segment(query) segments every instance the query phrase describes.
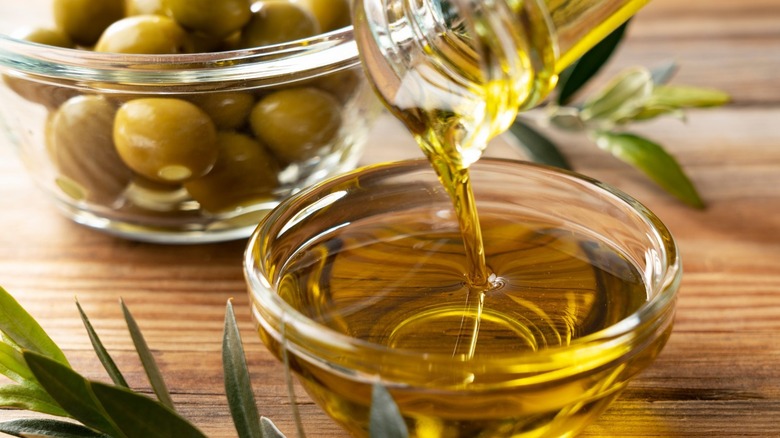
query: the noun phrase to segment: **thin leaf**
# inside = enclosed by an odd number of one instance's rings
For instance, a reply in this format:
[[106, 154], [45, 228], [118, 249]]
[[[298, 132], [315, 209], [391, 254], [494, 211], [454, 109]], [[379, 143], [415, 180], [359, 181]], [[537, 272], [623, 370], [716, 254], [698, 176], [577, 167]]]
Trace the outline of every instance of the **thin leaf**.
[[11, 346], [4, 344], [0, 344], [0, 373], [16, 382], [21, 384], [36, 381], [32, 373], [27, 366], [20, 352]]
[[704, 204], [693, 184], [673, 157], [666, 152], [661, 146], [647, 139], [628, 133], [621, 133], [599, 132], [596, 140], [599, 147], [610, 152], [614, 156], [634, 166], [643, 172], [668, 192], [687, 204], [697, 208], [703, 208]]
[[260, 416], [258, 412], [256, 402], [252, 388], [240, 334], [231, 302], [227, 301], [222, 351], [225, 389], [233, 421], [240, 438], [259, 438], [264, 436], [260, 424]]
[[381, 385], [377, 383], [373, 385], [372, 392], [372, 399], [370, 413], [369, 435], [373, 438], [404, 438], [408, 437], [408, 430], [398, 407], [389, 392]]
[[39, 353], [52, 358], [60, 363], [70, 366], [64, 354], [33, 317], [4, 289], [0, 286], [0, 330], [11, 340], [21, 348]]
[[121, 386], [128, 387], [129, 386], [113, 360], [103, 345], [88, 318], [86, 314], [83, 310], [78, 300], [75, 301], [83, 323], [87, 331], [94, 350], [97, 356], [114, 383]]
[[40, 437], [73, 438], [111, 438], [111, 437], [78, 424], [52, 419], [18, 419], [0, 423], [0, 431], [7, 434], [18, 437], [29, 437], [33, 436]]
[[266, 417], [261, 417], [261, 426], [262, 434], [263, 438], [286, 438], [284, 434], [280, 431], [272, 421]]
[[554, 143], [537, 131], [532, 128], [526, 123], [518, 120], [510, 127], [509, 132], [517, 138], [520, 145], [532, 161], [562, 168], [567, 169], [571, 168], [567, 160]]
[[286, 387], [289, 400], [298, 438], [305, 438], [305, 432], [295, 393], [287, 346], [286, 329], [286, 322], [283, 317], [280, 326], [281, 348], [281, 353]]
[[111, 421], [107, 414], [95, 397], [87, 380], [70, 368], [58, 362], [36, 353], [24, 351], [24, 358], [38, 381], [44, 389], [70, 416], [89, 427], [116, 437], [123, 437], [124, 435]]
[[204, 434], [193, 425], [174, 411], [161, 403], [123, 387], [109, 385], [94, 381], [90, 383], [92, 390], [110, 417], [125, 434], [130, 437], [158, 438], [167, 438], [171, 437], [182, 438], [207, 438]]
[[679, 68], [677, 62], [671, 61], [661, 66], [656, 68], [651, 69], [651, 74], [654, 84], [658, 85], [662, 85], [668, 83], [673, 77], [676, 73]]
[[728, 103], [731, 99], [730, 95], [719, 90], [689, 86], [681, 85], [662, 85], [654, 88], [650, 101], [651, 104], [659, 106], [666, 106], [679, 108], [710, 107], [720, 106]]
[[641, 67], [633, 67], [625, 70], [611, 80], [609, 84], [599, 93], [588, 99], [583, 106], [580, 114], [582, 119], [587, 122], [594, 119], [617, 121], [629, 118], [637, 113], [645, 106], [652, 95], [654, 86], [649, 70]]
[[132, 339], [153, 390], [161, 403], [175, 411], [174, 405], [161, 373], [149, 348], [135, 320], [124, 302], [120, 301], [121, 307]]
[[627, 21], [587, 52], [582, 57], [561, 73], [558, 84], [558, 91], [557, 102], [560, 106], [568, 104], [579, 90], [600, 71], [613, 54], [623, 38], [629, 22]]
[[69, 416], [67, 412], [62, 409], [43, 389], [33, 384], [27, 383], [25, 384], [13, 384], [0, 386], [0, 408], [23, 410], [36, 412], [58, 416], [65, 417]]

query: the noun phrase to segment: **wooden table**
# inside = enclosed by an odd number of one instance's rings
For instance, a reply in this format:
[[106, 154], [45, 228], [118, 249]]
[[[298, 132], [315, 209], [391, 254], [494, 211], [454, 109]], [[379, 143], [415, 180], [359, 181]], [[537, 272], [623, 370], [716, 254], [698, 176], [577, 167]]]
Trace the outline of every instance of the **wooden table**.
[[[629, 37], [609, 71], [634, 63], [653, 67], [673, 58], [683, 66], [675, 82], [719, 88], [733, 94], [734, 103], [722, 109], [691, 111], [687, 122], [664, 120], [637, 126], [637, 130], [667, 146], [685, 167], [708, 203], [706, 211], [691, 210], [661, 192], [636, 171], [604, 154], [582, 137], [555, 134], [577, 170], [622, 188], [650, 207], [667, 223], [679, 242], [685, 267], [675, 331], [663, 354], [583, 436], [763, 436], [780, 436], [780, 4], [775, 0], [655, 0], [633, 21]], [[243, 334], [259, 408], [292, 437], [294, 431], [280, 367], [255, 336], [249, 316], [241, 263], [244, 242], [188, 246], [164, 246], [126, 241], [86, 229], [61, 217], [51, 203], [35, 188], [5, 139], [1, 141], [0, 167], [0, 284], [15, 295], [64, 349], [76, 368], [90, 378], [107, 379], [92, 351], [73, 302], [77, 296], [132, 386], [148, 391], [148, 385], [124, 327], [118, 301], [121, 296], [134, 313], [158, 359], [180, 411], [213, 437], [235, 437], [222, 387], [220, 347], [225, 303], [232, 296]], [[377, 127], [365, 163], [421, 155], [393, 120], [385, 119]], [[343, 436], [339, 429], [298, 392], [309, 436]], [[12, 411], [0, 411], [0, 421], [28, 415]], [[510, 149], [497, 147], [490, 153], [522, 157]]]

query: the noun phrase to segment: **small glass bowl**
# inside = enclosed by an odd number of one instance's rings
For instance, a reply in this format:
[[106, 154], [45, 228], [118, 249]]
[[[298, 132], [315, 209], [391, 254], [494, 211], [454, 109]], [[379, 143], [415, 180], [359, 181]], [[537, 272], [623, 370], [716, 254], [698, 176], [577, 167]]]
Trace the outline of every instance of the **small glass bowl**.
[[[300, 41], [253, 49], [181, 55], [128, 55], [59, 48], [26, 42], [8, 36], [20, 23], [8, 17], [27, 17], [37, 25], [53, 25], [44, 2], [23, 3], [9, 2], [0, 7], [0, 65], [0, 128], [17, 147], [24, 163], [40, 187], [53, 198], [66, 215], [81, 224], [130, 239], [166, 243], [194, 243], [246, 238], [265, 214], [287, 196], [321, 179], [355, 168], [366, 140], [371, 123], [378, 113], [375, 98], [363, 78], [351, 26]], [[197, 183], [159, 183], [138, 172], [113, 150], [111, 136], [114, 113], [124, 103], [141, 98], [176, 98], [197, 104], [213, 117], [220, 140], [232, 137], [236, 156], [249, 148], [247, 140], [257, 140], [245, 117], [239, 121], [221, 105], [240, 100], [254, 103], [271, 94], [303, 89], [328, 97], [332, 110], [318, 116], [330, 117], [329, 136], [302, 140], [306, 150], [252, 152], [249, 162], [241, 164], [242, 157], [217, 162], [209, 173]], [[195, 148], [182, 159], [200, 160], [204, 151]], [[312, 120], [304, 110], [292, 130]], [[72, 109], [56, 123], [58, 111], [66, 105]], [[200, 134], [194, 132], [182, 144], [191, 144]], [[228, 155], [221, 146], [219, 160]]]
[[[449, 198], [426, 161], [416, 160], [369, 166], [319, 184], [284, 201], [263, 220], [248, 243], [244, 264], [254, 319], [264, 344], [296, 373], [311, 398], [354, 436], [367, 436], [372, 384], [382, 383], [393, 396], [412, 436], [573, 436], [596, 418], [633, 378], [656, 358], [671, 334], [681, 267], [673, 238], [656, 216], [630, 197], [593, 180], [571, 173], [518, 161], [482, 159], [471, 167], [471, 177], [486, 240], [486, 260], [500, 278], [505, 267], [525, 263], [520, 270], [530, 288], [505, 306], [489, 306], [495, 295], [485, 294], [475, 352], [487, 348], [482, 354], [442, 353], [439, 344], [456, 345], [464, 331], [457, 326], [466, 307], [444, 305], [463, 264], [456, 259], [462, 243]], [[574, 287], [559, 286], [568, 281], [553, 257], [535, 258], [534, 247], [545, 242], [567, 242], [573, 235], [579, 244], [555, 243], [558, 252], [574, 254], [605, 271], [598, 275], [585, 269], [585, 276], [595, 275], [606, 296], [595, 300], [578, 297]], [[586, 321], [625, 300], [624, 288], [615, 279], [626, 274], [630, 265], [642, 298], [622, 316], [601, 323], [603, 327], [578, 334], [566, 331], [582, 307], [591, 310], [579, 316]], [[528, 230], [545, 230], [538, 235], [517, 233], [506, 239], [489, 235], [528, 225]], [[560, 314], [548, 312], [540, 302], [559, 296], [566, 305]], [[525, 307], [526, 319], [504, 317], [515, 304]], [[501, 255], [515, 246], [513, 238], [527, 246], [509, 258]], [[438, 330], [423, 332], [425, 319], [442, 324]], [[429, 303], [420, 297], [436, 292], [441, 296]], [[417, 348], [429, 336], [432, 351]], [[455, 271], [448, 281], [439, 282], [443, 271]], [[372, 238], [384, 242], [379, 246], [365, 246]], [[539, 295], [530, 286], [551, 287]], [[427, 273], [413, 281], [408, 279], [412, 272]], [[555, 337], [541, 333], [552, 326]], [[501, 342], [491, 349], [491, 335]]]

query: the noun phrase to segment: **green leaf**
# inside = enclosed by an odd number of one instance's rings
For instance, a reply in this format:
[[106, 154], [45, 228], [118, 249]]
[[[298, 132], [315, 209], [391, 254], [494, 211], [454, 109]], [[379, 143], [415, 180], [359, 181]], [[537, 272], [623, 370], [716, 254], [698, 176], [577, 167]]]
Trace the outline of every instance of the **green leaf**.
[[231, 302], [228, 300], [226, 312], [222, 350], [224, 381], [227, 397], [232, 417], [239, 437], [244, 438], [258, 438], [263, 437], [256, 402], [252, 388], [240, 334]]
[[510, 127], [509, 132], [515, 136], [518, 140], [520, 145], [532, 161], [562, 168], [567, 169], [571, 168], [567, 160], [554, 143], [537, 131], [532, 128], [525, 122], [518, 120]]
[[28, 437], [32, 436], [64, 438], [111, 438], [111, 437], [78, 424], [52, 419], [18, 419], [0, 423], [0, 431], [7, 434], [18, 437]]
[[168, 438], [172, 437], [181, 438], [207, 438], [204, 434], [193, 425], [174, 411], [161, 403], [123, 387], [113, 386], [98, 382], [91, 382], [92, 390], [110, 417], [125, 434], [130, 437], [158, 438]]
[[404, 438], [408, 437], [408, 430], [406, 425], [397, 406], [389, 392], [381, 384], [374, 384], [372, 391], [372, 399], [370, 413], [369, 435], [373, 438]]
[[272, 421], [266, 417], [261, 417], [261, 422], [262, 438], [286, 438], [284, 434], [280, 431]]
[[129, 386], [113, 360], [103, 345], [83, 309], [78, 301], [75, 301], [83, 323], [87, 331], [94, 350], [100, 361], [115, 384], [126, 387], [130, 387]]
[[69, 415], [45, 391], [36, 384], [27, 383], [25, 384], [15, 384], [0, 386], [0, 408], [24, 410], [65, 417]]
[[135, 320], [124, 302], [120, 301], [121, 307], [132, 339], [153, 390], [157, 396], [161, 403], [175, 411], [174, 405], [167, 388], [161, 373], [149, 348]]
[[614, 53], [624, 35], [629, 22], [626, 22], [615, 30], [609, 35], [587, 52], [582, 57], [561, 73], [557, 87], [558, 91], [557, 101], [558, 105], [565, 105], [569, 103], [577, 92], [592, 78], [598, 73]]
[[4, 344], [0, 344], [0, 373], [16, 382], [21, 384], [36, 381], [32, 373], [27, 366], [20, 352], [11, 346]]
[[650, 104], [658, 106], [665, 106], [678, 108], [711, 107], [720, 106], [729, 102], [731, 98], [730, 95], [719, 90], [689, 86], [679, 85], [661, 85], [655, 87], [650, 100]]
[[659, 145], [645, 138], [630, 133], [621, 133], [599, 132], [596, 138], [597, 145], [618, 158], [636, 167], [648, 176], [668, 192], [687, 204], [697, 208], [703, 208], [704, 204], [694, 186], [675, 159], [670, 155]]
[[671, 61], [666, 64], [651, 70], [651, 74], [654, 84], [659, 85], [665, 84], [671, 80], [678, 70], [678, 66], [676, 62]]
[[637, 113], [645, 106], [652, 95], [654, 86], [649, 70], [641, 67], [634, 67], [623, 71], [612, 80], [602, 91], [586, 101], [581, 111], [581, 118], [586, 122], [597, 119], [615, 122], [630, 118]]
[[116, 437], [124, 436], [111, 421], [107, 414], [95, 397], [87, 380], [72, 369], [58, 362], [33, 352], [25, 351], [23, 355], [29, 367], [43, 388], [70, 416], [89, 427]]
[[0, 286], [0, 330], [12, 341], [21, 348], [48, 356], [61, 363], [70, 366], [64, 354], [33, 317], [4, 289]]

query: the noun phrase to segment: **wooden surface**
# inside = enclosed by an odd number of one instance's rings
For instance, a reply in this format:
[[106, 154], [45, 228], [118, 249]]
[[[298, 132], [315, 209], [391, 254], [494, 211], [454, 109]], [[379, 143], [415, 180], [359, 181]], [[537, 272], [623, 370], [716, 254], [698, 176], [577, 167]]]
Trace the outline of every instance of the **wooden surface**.
[[[577, 170], [620, 187], [653, 209], [674, 233], [681, 249], [685, 269], [675, 330], [663, 354], [583, 436], [706, 436], [711, 437], [780, 436], [780, 3], [776, 0], [655, 0], [633, 21], [628, 39], [609, 71], [633, 64], [656, 66], [672, 58], [683, 66], [674, 82], [719, 88], [733, 94], [734, 102], [723, 109], [691, 111], [686, 124], [671, 119], [640, 126], [637, 130], [665, 145], [681, 161], [709, 205], [705, 211], [694, 211], [669, 198], [634, 170], [599, 151], [583, 137], [556, 135]], [[189, 246], [162, 246], [125, 241], [86, 229], [63, 218], [31, 182], [6, 140], [1, 140], [0, 165], [0, 284], [16, 296], [63, 348], [78, 370], [90, 377], [107, 380], [90, 347], [73, 302], [76, 295], [133, 387], [149, 390], [116, 304], [121, 296], [133, 312], [157, 356], [179, 410], [212, 437], [235, 437], [222, 388], [220, 348], [225, 302], [232, 296], [245, 341], [255, 391], [262, 411], [292, 437], [294, 432], [281, 368], [265, 350], [254, 333], [248, 310], [241, 265], [244, 242]], [[420, 156], [408, 136], [390, 119], [379, 124], [364, 162]], [[334, 425], [299, 393], [309, 436], [344, 436]], [[517, 152], [498, 146], [490, 153], [521, 157]], [[11, 411], [0, 411], [0, 421], [27, 415]]]

